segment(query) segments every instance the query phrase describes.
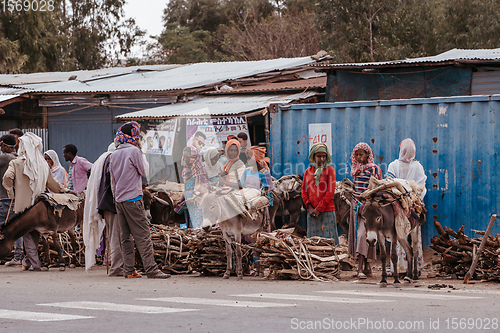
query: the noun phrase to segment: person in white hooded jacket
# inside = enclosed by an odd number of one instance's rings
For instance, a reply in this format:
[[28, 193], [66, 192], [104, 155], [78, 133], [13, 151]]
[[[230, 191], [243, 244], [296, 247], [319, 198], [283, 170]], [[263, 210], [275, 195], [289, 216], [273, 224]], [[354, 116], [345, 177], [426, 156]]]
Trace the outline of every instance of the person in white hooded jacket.
[[[416, 151], [416, 147], [414, 142], [411, 138], [406, 138], [400, 143], [399, 150], [399, 158], [390, 163], [386, 174], [386, 178], [396, 178], [409, 180], [413, 180], [419, 185], [424, 187], [420, 198], [423, 202], [426, 192], [425, 183], [427, 178], [423, 166], [415, 159]], [[407, 272], [407, 266], [406, 255], [403, 249], [398, 242], [397, 248], [398, 258], [397, 273], [402, 274]], [[423, 268], [423, 254], [421, 236], [421, 229], [418, 225], [418, 262], [417, 260], [418, 272]], [[395, 268], [392, 268], [393, 272], [396, 272]]]

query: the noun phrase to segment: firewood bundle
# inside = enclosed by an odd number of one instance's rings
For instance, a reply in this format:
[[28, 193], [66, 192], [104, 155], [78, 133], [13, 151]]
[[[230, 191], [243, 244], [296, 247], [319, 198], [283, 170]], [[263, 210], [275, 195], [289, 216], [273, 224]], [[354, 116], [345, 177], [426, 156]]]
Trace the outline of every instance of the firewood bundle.
[[[442, 273], [448, 275], [454, 275], [458, 278], [463, 278], [469, 270], [474, 257], [477, 253], [479, 247], [483, 238], [470, 238], [464, 234], [464, 225], [457, 231], [442, 225], [435, 220], [434, 224], [439, 236], [435, 236], [431, 238], [431, 248], [442, 255], [442, 259], [438, 261], [434, 261], [433, 264], [440, 264]], [[489, 235], [486, 241], [485, 247], [480, 255], [478, 264], [472, 277], [474, 279], [488, 281], [500, 281], [500, 268], [499, 264], [500, 242], [500, 234], [495, 237]], [[486, 232], [474, 230], [477, 235], [483, 236]]]
[[[67, 232], [61, 233], [58, 234], [59, 239], [61, 246], [63, 250], [63, 257], [65, 261], [66, 265], [68, 265], [72, 262], [71, 258], [74, 257], [76, 258], [76, 266], [81, 266], [85, 265], [85, 246], [83, 242], [83, 237], [80, 229], [75, 230], [75, 235], [78, 246], [78, 249], [73, 249], [71, 242], [70, 237]], [[49, 259], [50, 257], [49, 267], [55, 267], [59, 266], [59, 257], [55, 247], [54, 242], [51, 236], [48, 237], [49, 251]], [[45, 253], [43, 247], [42, 237], [39, 238], [38, 248], [40, 259], [44, 259]], [[102, 264], [102, 257], [98, 257], [96, 261], [97, 264]]]
[[[153, 243], [154, 253], [155, 260], [164, 271], [173, 274], [188, 274], [196, 271], [206, 276], [222, 276], [226, 269], [226, 259], [225, 242], [220, 229], [213, 229], [209, 232], [199, 229], [181, 229], [176, 227], [160, 225], [156, 225], [151, 235]], [[242, 252], [242, 257], [243, 271], [249, 273], [251, 261], [248, 256], [249, 250]], [[136, 263], [140, 268], [140, 259]]]
[[337, 280], [337, 277], [340, 273], [342, 266], [347, 265], [351, 268], [347, 261], [347, 240], [341, 235], [341, 246], [336, 246], [333, 239], [329, 239], [317, 237], [305, 238], [298, 237], [293, 234], [293, 228], [288, 229], [281, 229], [270, 233], [264, 232], [257, 233], [252, 236], [255, 240], [254, 248], [259, 257], [258, 261], [266, 272], [268, 278], [275, 279], [299, 279], [308, 280], [312, 279], [321, 280]]

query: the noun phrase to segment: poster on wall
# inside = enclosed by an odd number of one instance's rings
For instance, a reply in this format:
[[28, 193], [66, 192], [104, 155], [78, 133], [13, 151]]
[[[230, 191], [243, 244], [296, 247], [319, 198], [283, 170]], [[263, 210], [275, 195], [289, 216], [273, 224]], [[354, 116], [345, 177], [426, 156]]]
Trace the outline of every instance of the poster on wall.
[[309, 149], [316, 143], [320, 142], [326, 144], [331, 154], [332, 151], [332, 140], [331, 127], [331, 123], [314, 123], [309, 125]]
[[223, 116], [217, 117], [213, 116], [211, 117], [196, 117], [186, 118], [186, 137], [187, 145], [192, 145], [192, 143], [195, 133], [199, 131], [205, 134], [206, 137], [205, 142], [205, 147], [215, 147], [220, 150], [224, 148], [224, 145], [227, 140], [228, 136], [232, 135], [236, 136], [242, 132], [248, 136], [247, 147], [250, 147], [251, 145], [246, 116]]
[[174, 144], [175, 135], [177, 127], [177, 119], [172, 119], [156, 124], [149, 129], [143, 137], [143, 141], [142, 148], [143, 152], [149, 154], [155, 154], [171, 156]]

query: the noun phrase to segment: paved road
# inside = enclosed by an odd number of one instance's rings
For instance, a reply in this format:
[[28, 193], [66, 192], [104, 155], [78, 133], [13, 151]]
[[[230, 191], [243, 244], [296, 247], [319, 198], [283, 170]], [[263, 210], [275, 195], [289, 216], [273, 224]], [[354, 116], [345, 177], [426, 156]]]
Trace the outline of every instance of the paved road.
[[[431, 290], [424, 286], [417, 288], [412, 286], [380, 288], [374, 281], [362, 283], [353, 281], [328, 283], [296, 281], [270, 281], [257, 278], [245, 277], [242, 281], [212, 277], [199, 277], [191, 275], [175, 276], [167, 280], [110, 278], [106, 276], [105, 268], [100, 267], [87, 273], [80, 268], [60, 272], [56, 270], [47, 272], [21, 272], [20, 268], [0, 266], [0, 291], [3, 299], [0, 305], [0, 332], [7, 332], [259, 332], [309, 332], [326, 331], [353, 332], [451, 332], [500, 331], [499, 322], [500, 286], [491, 285], [486, 289], [481, 285], [461, 285], [459, 280], [452, 283], [458, 290], [449, 289]], [[444, 281], [431, 280], [426, 283], [443, 283]]]

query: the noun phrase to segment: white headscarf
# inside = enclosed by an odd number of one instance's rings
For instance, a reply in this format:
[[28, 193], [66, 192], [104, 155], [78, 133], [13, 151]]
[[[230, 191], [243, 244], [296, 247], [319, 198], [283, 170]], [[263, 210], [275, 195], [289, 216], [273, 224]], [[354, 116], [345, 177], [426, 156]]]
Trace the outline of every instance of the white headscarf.
[[47, 150], [44, 154], [48, 155], [51, 159], [53, 162], [53, 166], [61, 166], [57, 153], [53, 150]]
[[22, 173], [30, 179], [29, 186], [33, 193], [31, 200], [31, 204], [33, 204], [36, 197], [40, 194], [44, 192], [49, 174], [50, 170], [49, 167], [42, 154], [43, 145], [40, 137], [31, 132], [27, 132], [23, 136], [19, 137], [19, 148], [18, 152], [19, 158], [23, 159], [24, 168]]
[[207, 147], [206, 149], [202, 151], [204, 162], [208, 177], [211, 178], [218, 176], [221, 173], [222, 169], [222, 164], [218, 161], [214, 164], [212, 166], [212, 162], [211, 159], [220, 153], [218, 152], [217, 148], [213, 147]]
[[409, 138], [405, 138], [400, 144], [399, 151], [399, 160], [406, 163], [410, 163], [415, 157], [416, 153], [416, 149], [415, 144], [413, 140]]

